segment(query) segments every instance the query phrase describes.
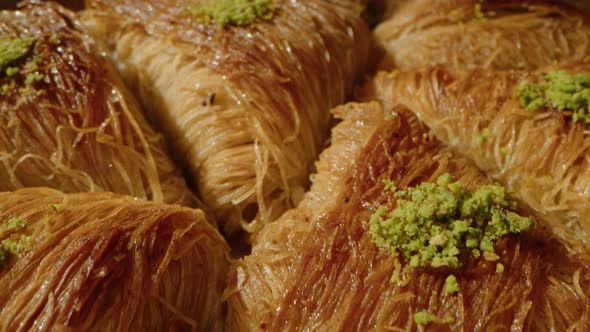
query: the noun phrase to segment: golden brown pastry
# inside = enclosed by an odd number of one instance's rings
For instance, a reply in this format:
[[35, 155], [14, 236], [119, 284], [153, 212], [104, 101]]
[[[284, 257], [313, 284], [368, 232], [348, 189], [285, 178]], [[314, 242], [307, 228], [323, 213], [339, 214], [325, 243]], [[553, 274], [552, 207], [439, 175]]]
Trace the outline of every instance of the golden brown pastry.
[[[202, 6], [216, 6], [214, 2], [181, 0], [151, 1], [128, 0], [124, 1], [90, 0], [82, 21], [111, 53], [125, 79], [141, 97], [151, 116], [160, 126], [175, 149], [176, 154], [190, 170], [194, 183], [206, 203], [211, 206], [228, 234], [243, 229], [253, 233], [300, 201], [308, 182], [309, 172], [327, 137], [330, 120], [329, 109], [345, 100], [347, 93], [363, 70], [368, 51], [369, 32], [361, 16], [363, 7], [354, 1], [342, 0], [332, 1], [314, 0], [274, 1], [274, 11], [264, 12], [264, 16], [247, 26], [232, 24], [223, 25], [214, 20], [207, 23], [203, 17], [193, 15]], [[240, 1], [222, 1], [225, 5]]]
[[[384, 180], [392, 180], [399, 190], [435, 179], [441, 174], [450, 173], [470, 190], [491, 181], [467, 160], [446, 149], [406, 107], [382, 109], [377, 103], [351, 104], [337, 111], [345, 118], [341, 128], [353, 126], [361, 112], [373, 119], [365, 128], [351, 132], [350, 141], [363, 142], [352, 154], [354, 161], [344, 166], [347, 170], [342, 172], [337, 161], [324, 169], [324, 177], [335, 176], [336, 194], [324, 195], [323, 201], [313, 207], [322, 211], [319, 216], [306, 220], [309, 215], [304, 208], [295, 209], [260, 232], [251, 255], [233, 265], [226, 294], [229, 303], [228, 328], [233, 330], [266, 331], [283, 331], [300, 330], [329, 331], [352, 330], [358, 331], [399, 330], [481, 331], [500, 330], [561, 331], [569, 329], [581, 331], [588, 329], [588, 314], [590, 275], [588, 268], [580, 262], [569, 258], [561, 244], [548, 238], [542, 226], [547, 220], [538, 218], [532, 231], [502, 239], [497, 243], [500, 260], [495, 262], [472, 258], [460, 269], [413, 268], [380, 250], [369, 233], [367, 222], [380, 205], [396, 206], [395, 193], [385, 188]], [[444, 293], [445, 277], [450, 273], [455, 274], [459, 290], [454, 293]], [[424, 310], [436, 317], [428, 325], [418, 324], [414, 315]], [[394, 270], [401, 271], [401, 283], [392, 281]], [[329, 148], [322, 155], [331, 154], [338, 153]], [[335, 146], [339, 149], [345, 144], [339, 141]], [[497, 262], [501, 262], [503, 271], [498, 270]]]
[[376, 27], [374, 34], [377, 41], [386, 52], [381, 65], [381, 69], [412, 69], [439, 64], [445, 65], [452, 70], [479, 67], [502, 69], [532, 69], [562, 61], [580, 60], [590, 55], [590, 22], [583, 11], [573, 9], [562, 3], [552, 1], [468, 0], [445, 0], [441, 1], [420, 0], [400, 1], [403, 5], [387, 20]]
[[590, 74], [590, 63], [573, 63], [556, 67], [546, 67], [533, 72], [521, 71], [496, 71], [478, 70], [454, 74], [442, 68], [425, 69], [413, 72], [381, 73], [364, 87], [366, 100], [381, 100], [387, 109], [399, 103], [406, 105], [429, 126], [438, 139], [449, 145], [455, 151], [466, 156], [484, 172], [510, 189], [539, 215], [548, 221], [549, 229], [567, 245], [571, 254], [579, 255], [581, 259], [587, 259], [584, 254], [590, 243], [590, 138], [586, 133], [586, 127], [583, 121], [573, 122], [568, 113], [550, 107], [532, 111], [522, 107], [517, 87], [526, 82], [542, 83], [545, 73], [564, 71], [569, 74]]
[[65, 194], [52, 189], [28, 188], [0, 195], [0, 329], [4, 331], [52, 331], [56, 330], [89, 331], [221, 331], [223, 323], [221, 297], [227, 270], [229, 249], [222, 237], [205, 219], [204, 214], [199, 210], [161, 204], [108, 193]]
[[193, 204], [193, 198], [178, 170], [167, 154], [161, 137], [147, 123], [136, 100], [125, 87], [110, 63], [100, 56], [94, 44], [73, 19], [73, 15], [57, 5], [30, 3], [17, 11], [0, 11], [0, 191], [36, 186], [52, 187], [66, 192], [109, 191], [166, 203]]

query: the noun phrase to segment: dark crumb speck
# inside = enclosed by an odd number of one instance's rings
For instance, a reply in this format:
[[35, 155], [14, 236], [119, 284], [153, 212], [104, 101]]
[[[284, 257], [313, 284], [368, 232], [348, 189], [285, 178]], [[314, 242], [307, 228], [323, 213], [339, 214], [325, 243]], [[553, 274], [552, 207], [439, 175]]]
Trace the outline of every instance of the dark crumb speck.
[[214, 93], [209, 93], [204, 99], [203, 97], [202, 106], [209, 106], [213, 104], [215, 99], [216, 94]]

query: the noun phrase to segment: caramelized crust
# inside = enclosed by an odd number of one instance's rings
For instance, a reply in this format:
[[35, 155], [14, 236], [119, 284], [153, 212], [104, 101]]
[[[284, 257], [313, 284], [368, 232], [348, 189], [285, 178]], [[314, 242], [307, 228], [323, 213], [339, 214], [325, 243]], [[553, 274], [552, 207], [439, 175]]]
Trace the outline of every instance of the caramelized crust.
[[330, 123], [329, 109], [343, 102], [355, 80], [363, 71], [368, 51], [369, 36], [367, 27], [361, 17], [362, 7], [354, 1], [329, 1], [319, 0], [275, 1], [277, 7], [273, 20], [261, 20], [248, 27], [205, 25], [185, 13], [195, 2], [186, 0], [138, 1], [91, 0], [83, 17], [84, 23], [112, 54], [126, 80], [141, 96], [152, 117], [159, 124], [174, 147], [177, 156], [189, 170], [202, 197], [224, 224], [226, 233], [235, 233], [241, 229], [254, 233], [300, 201], [308, 182], [308, 176], [327, 136]]
[[[400, 189], [433, 180], [447, 171], [470, 190], [491, 181], [467, 160], [446, 149], [407, 108], [398, 107], [393, 120], [380, 120], [373, 133], [362, 144], [353, 164], [338, 180], [343, 183], [335, 200], [321, 216], [309, 220], [307, 230], [300, 227], [306, 222], [297, 213], [298, 209], [284, 217], [261, 234], [251, 256], [237, 262], [232, 269], [228, 294], [229, 312], [228, 327], [238, 330], [306, 330], [323, 331], [346, 330], [420, 330], [413, 319], [414, 313], [425, 309], [437, 316], [437, 320], [426, 329], [483, 331], [507, 329], [541, 331], [587, 328], [590, 271], [582, 264], [569, 258], [561, 244], [550, 239], [541, 226], [524, 236], [504, 238], [496, 246], [505, 269], [503, 273], [495, 273], [495, 263], [470, 259], [462, 269], [448, 271], [410, 268], [405, 263], [379, 251], [368, 232], [366, 222], [379, 205], [395, 207], [395, 196], [389, 191], [384, 190], [383, 179], [392, 179]], [[462, 290], [457, 294], [445, 295], [442, 291], [446, 275], [455, 274]], [[389, 281], [396, 265], [402, 272], [402, 284]], [[299, 240], [295, 241], [285, 235], [293, 229]], [[368, 110], [375, 104], [366, 104]]]
[[[0, 191], [35, 186], [53, 187], [66, 192], [111, 191], [162, 202], [192, 205], [195, 201], [179, 172], [166, 153], [161, 137], [148, 125], [135, 99], [124, 86], [113, 67], [99, 55], [93, 43], [80, 29], [72, 14], [57, 5], [30, 3], [19, 11], [0, 11], [0, 38], [37, 38], [28, 58], [38, 62], [38, 73], [43, 75], [41, 80], [29, 86], [25, 82], [28, 74], [22, 73], [10, 78], [0, 74], [0, 85], [9, 88], [0, 95]], [[14, 65], [25, 66], [26, 59]]]
[[[524, 202], [532, 208], [535, 215], [546, 221], [545, 227], [567, 245], [570, 254], [587, 261], [586, 251], [589, 247], [590, 215], [590, 138], [585, 133], [586, 128], [581, 121], [575, 124], [560, 111], [545, 109], [539, 112], [526, 111], [519, 103], [515, 90], [521, 81], [539, 82], [548, 70], [565, 70], [571, 73], [590, 73], [590, 65], [586, 63], [572, 63], [567, 65], [543, 68], [535, 72], [515, 71], [496, 71], [478, 70], [453, 74], [442, 68], [437, 68], [389, 74], [382, 73], [365, 86], [364, 97], [368, 100], [380, 100], [387, 108], [400, 103], [406, 105], [429, 126], [434, 134], [455, 151], [466, 156], [484, 172], [510, 189]], [[482, 141], [478, 138], [487, 127], [491, 134]]]
[[[199, 210], [154, 203], [108, 193], [64, 194], [53, 189], [29, 188], [0, 194], [0, 240], [4, 246], [7, 240], [14, 240], [17, 233], [29, 235], [31, 239], [20, 254], [9, 256], [0, 269], [0, 329], [4, 331], [43, 331], [64, 330], [87, 331], [182, 331], [187, 330], [222, 331], [222, 305], [220, 300], [226, 277], [229, 248], [217, 231], [206, 221], [203, 213]], [[9, 218], [19, 218], [27, 225], [22, 229], [12, 229], [5, 227]]]
[[374, 32], [376, 39], [386, 53], [381, 64], [381, 69], [417, 69], [425, 66], [444, 65], [453, 70], [480, 67], [495, 69], [534, 69], [557, 62], [582, 60], [590, 54], [590, 21], [582, 11], [570, 8], [562, 2], [537, 0], [522, 1], [502, 0], [446, 0], [433, 2], [428, 0], [415, 0], [406, 2], [389, 19], [378, 26]]

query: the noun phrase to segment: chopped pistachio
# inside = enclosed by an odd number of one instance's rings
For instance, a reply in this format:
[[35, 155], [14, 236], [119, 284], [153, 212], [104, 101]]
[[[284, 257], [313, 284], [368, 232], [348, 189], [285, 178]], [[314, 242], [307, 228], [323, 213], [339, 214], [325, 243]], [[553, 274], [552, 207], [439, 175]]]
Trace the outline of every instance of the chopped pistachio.
[[48, 215], [45, 216], [39, 221], [43, 224], [47, 226], [51, 224], [51, 221]]
[[504, 269], [504, 265], [501, 263], [497, 263], [496, 266], [496, 272], [499, 273], [503, 273], [505, 268]]
[[212, 0], [205, 4], [201, 4], [189, 7], [188, 12], [193, 16], [201, 23], [208, 24], [213, 21], [222, 26], [229, 24], [239, 26], [247, 26], [261, 19], [272, 19], [275, 11], [275, 5], [272, 0]]
[[15, 67], [7, 67], [5, 73], [7, 77], [11, 77], [19, 73], [19, 68]]
[[60, 40], [58, 35], [54, 33], [54, 34], [51, 35], [49, 39], [51, 43], [56, 44], [57, 44], [61, 41]]
[[0, 69], [4, 69], [4, 68], [9, 66], [21, 59], [25, 57], [31, 48], [34, 44], [36, 40], [35, 38], [5, 38], [0, 40]]
[[30, 248], [32, 244], [32, 237], [24, 234], [20, 234], [13, 237], [9, 240], [5, 240], [3, 243], [4, 248], [9, 252], [14, 255], [19, 255]]
[[463, 265], [459, 260], [461, 252], [471, 252], [474, 257], [479, 257], [482, 250], [487, 260], [498, 260], [494, 248], [494, 242], [505, 235], [520, 233], [531, 228], [532, 220], [509, 210], [514, 207], [514, 203], [501, 185], [482, 185], [473, 193], [468, 192], [448, 174], [444, 174], [434, 183], [424, 182], [416, 187], [399, 191], [394, 194], [397, 199], [397, 207], [391, 211], [382, 205], [371, 216], [369, 222], [369, 231], [376, 245], [391, 255], [400, 256], [408, 261], [411, 267], [444, 267], [457, 268]]
[[483, 253], [484, 259], [488, 261], [496, 261], [500, 259], [500, 257], [496, 254], [491, 252], [487, 252], [487, 251]]
[[31, 85], [37, 82], [42, 80], [44, 77], [45, 76], [37, 72], [33, 72], [35, 73], [31, 73], [26, 76], [25, 83], [27, 85]]
[[384, 120], [387, 121], [392, 121], [396, 118], [396, 114], [394, 113], [386, 113], [384, 117]]
[[480, 2], [475, 4], [474, 9], [474, 15], [473, 20], [477, 22], [482, 22], [487, 20], [487, 18], [485, 14], [482, 10], [482, 4], [480, 4], [484, 1], [480, 1]]
[[48, 207], [55, 212], [60, 212], [64, 211], [65, 208], [64, 205], [60, 204], [49, 204]]
[[590, 125], [590, 75], [580, 74], [571, 74], [565, 71], [550, 71], [544, 77], [544, 82], [540, 84], [536, 84], [525, 81], [521, 82], [517, 89], [517, 95], [522, 106], [528, 110], [533, 111], [538, 111], [544, 108], [551, 108], [562, 111], [566, 111], [565, 114], [572, 117], [573, 122], [581, 121], [587, 125]]
[[492, 134], [491, 130], [488, 128], [486, 128], [482, 130], [481, 134], [480, 134], [476, 136], [476, 139], [479, 144], [483, 143], [486, 139], [490, 137]]
[[414, 321], [418, 324], [424, 325], [433, 322], [436, 318], [436, 316], [429, 312], [425, 310], [418, 312], [414, 314]]
[[0, 225], [0, 232], [13, 231], [17, 231], [25, 228], [26, 227], [26, 223], [23, 219], [19, 218], [11, 218], [6, 222]]
[[506, 154], [508, 151], [507, 147], [502, 147], [500, 150], [500, 151], [502, 154]]
[[383, 180], [384, 186], [384, 190], [389, 191], [395, 192], [397, 190], [396, 186], [394, 182], [388, 179], [384, 179], [386, 180]]
[[461, 12], [457, 9], [452, 9], [448, 14], [448, 19], [453, 22], [459, 21], [461, 18]]
[[444, 295], [445, 294], [450, 294], [455, 293], [460, 291], [460, 288], [456, 278], [454, 275], [450, 275], [446, 278], [443, 290]]

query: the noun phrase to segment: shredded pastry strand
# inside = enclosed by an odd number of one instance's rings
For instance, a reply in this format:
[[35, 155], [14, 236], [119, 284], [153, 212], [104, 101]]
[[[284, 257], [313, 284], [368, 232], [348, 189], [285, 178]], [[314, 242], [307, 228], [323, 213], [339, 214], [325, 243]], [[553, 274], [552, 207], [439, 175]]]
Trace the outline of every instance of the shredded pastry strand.
[[401, 1], [402, 5], [390, 18], [375, 28], [374, 36], [386, 53], [380, 65], [381, 69], [413, 69], [431, 65], [444, 65], [453, 70], [480, 67], [499, 69], [532, 69], [562, 61], [570, 61], [581, 60], [590, 55], [590, 24], [587, 15], [580, 11], [552, 1], [445, 0], [433, 2], [428, 0], [415, 0], [411, 1]]
[[[26, 59], [13, 64], [24, 71], [30, 63], [38, 69], [11, 77], [0, 75], [2, 90], [0, 97], [0, 190], [13, 190], [24, 187], [39, 186], [52, 187], [67, 192], [110, 191], [161, 202], [194, 205], [195, 201], [179, 171], [168, 156], [160, 135], [151, 128], [145, 119], [136, 100], [125, 87], [110, 63], [100, 56], [95, 45], [81, 30], [72, 13], [55, 4], [30, 3], [16, 11], [0, 11], [0, 39], [34, 38], [35, 42]], [[26, 82], [30, 75], [38, 75], [39, 81], [32, 84]]]
[[308, 182], [308, 176], [315, 160], [327, 137], [330, 120], [329, 109], [344, 101], [357, 76], [362, 74], [368, 51], [369, 35], [367, 26], [361, 16], [363, 8], [358, 1], [325, 1], [321, 0], [275, 1], [276, 9], [271, 20], [260, 20], [247, 27], [201, 23], [186, 11], [197, 2], [184, 0], [150, 1], [128, 0], [124, 1], [92, 0], [83, 16], [83, 22], [111, 53], [125, 79], [141, 97], [152, 118], [160, 126], [175, 149], [176, 158], [183, 161], [205, 202], [212, 208], [229, 235], [243, 229], [252, 234], [300, 201]]
[[[306, 330], [323, 331], [346, 330], [420, 330], [412, 316], [425, 309], [438, 318], [427, 327], [438, 330], [488, 331], [492, 330], [545, 331], [589, 328], [588, 315], [590, 275], [587, 265], [568, 256], [563, 245], [551, 239], [542, 226], [527, 235], [503, 239], [496, 245], [505, 269], [503, 273], [496, 273], [495, 264], [471, 258], [461, 270], [443, 271], [411, 268], [402, 261], [380, 252], [367, 231], [366, 221], [379, 205], [395, 206], [394, 193], [384, 189], [383, 179], [390, 179], [401, 189], [435, 179], [443, 173], [450, 173], [470, 190], [492, 182], [466, 159], [451, 152], [405, 107], [380, 109], [374, 103], [351, 105], [348, 119], [355, 119], [354, 111], [365, 109], [378, 123], [368, 122], [365, 130], [351, 132], [350, 142], [362, 140], [353, 163], [342, 173], [336, 163], [324, 176], [334, 175], [339, 183], [336, 194], [325, 198], [320, 208], [327, 207], [321, 215], [310, 219], [304, 207], [293, 210], [261, 233], [254, 245], [252, 255], [236, 262], [232, 268], [227, 293], [229, 308], [228, 327], [237, 330]], [[457, 278], [461, 290], [455, 294], [442, 294], [445, 278], [451, 271]], [[399, 285], [391, 281], [394, 269], [401, 271], [402, 281]], [[537, 226], [546, 223], [546, 219], [536, 219]], [[324, 154], [332, 154], [330, 147]], [[383, 117], [392, 112], [393, 117]]]
[[[584, 253], [589, 246], [590, 214], [590, 138], [582, 121], [575, 123], [561, 111], [547, 109], [537, 112], [526, 110], [520, 104], [516, 91], [520, 82], [541, 82], [545, 72], [552, 70], [564, 70], [570, 73], [590, 74], [590, 64], [584, 62], [545, 67], [533, 72], [474, 70], [454, 74], [443, 68], [436, 68], [394, 73], [381, 73], [365, 86], [365, 99], [370, 100], [381, 100], [387, 108], [399, 103], [406, 105], [431, 128], [434, 134], [454, 150], [468, 157], [484, 172], [510, 189], [538, 215], [548, 220], [548, 229], [568, 245], [569, 253], [587, 261]], [[483, 131], [489, 132], [488, 136], [481, 140]]]
[[221, 236], [206, 220], [203, 211], [140, 200], [134, 198], [107, 193], [64, 194], [56, 190], [44, 188], [28, 188], [9, 193], [0, 193], [0, 242], [3, 254], [10, 241], [19, 241], [23, 244], [18, 253], [10, 254], [0, 267], [0, 329], [4, 331], [51, 331], [60, 329], [82, 331], [170, 331], [174, 330], [201, 331], [222, 331], [223, 308], [221, 298], [227, 272], [229, 248]]

